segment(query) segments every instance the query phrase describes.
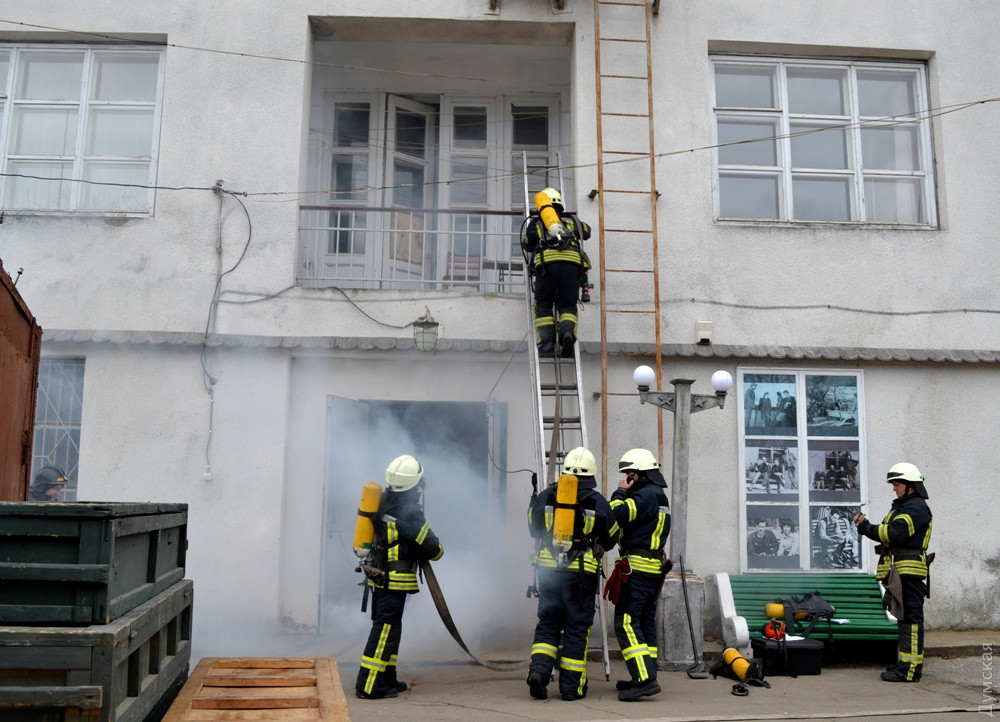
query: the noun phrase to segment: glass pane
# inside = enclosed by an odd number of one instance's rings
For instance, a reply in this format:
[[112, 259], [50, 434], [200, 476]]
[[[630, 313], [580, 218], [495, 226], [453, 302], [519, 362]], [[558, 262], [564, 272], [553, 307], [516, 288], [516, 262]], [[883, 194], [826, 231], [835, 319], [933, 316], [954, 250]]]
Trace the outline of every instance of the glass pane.
[[11, 161], [8, 166], [8, 171], [13, 174], [21, 174], [35, 177], [25, 178], [12, 176], [7, 178], [5, 188], [5, 203], [7, 207], [28, 210], [69, 210], [72, 183], [62, 179], [72, 175], [72, 164], [59, 162]]
[[715, 65], [716, 107], [772, 109], [777, 107], [775, 96], [775, 67], [754, 65], [749, 66]]
[[156, 93], [159, 64], [159, 55], [126, 53], [98, 53], [95, 58], [96, 63], [92, 99], [104, 101], [120, 101], [155, 102]]
[[487, 202], [487, 158], [462, 158], [453, 160], [451, 166], [451, 202], [455, 204], [476, 204], [485, 206]]
[[858, 381], [856, 376], [822, 375], [806, 375], [807, 417], [807, 431], [810, 436], [858, 436]]
[[154, 113], [152, 109], [145, 110], [118, 108], [94, 108], [90, 117], [90, 125], [85, 153], [89, 156], [107, 156], [141, 158], [149, 158], [151, 154]]
[[[549, 159], [547, 155], [528, 153], [527, 157], [528, 169], [528, 191], [529, 207], [534, 194], [546, 187], [553, 186], [558, 184], [555, 174], [550, 171]], [[523, 161], [521, 153], [515, 153], [511, 160], [512, 175], [510, 180], [512, 205], [514, 209], [523, 210], [525, 193]]]
[[[84, 167], [84, 179], [93, 182], [81, 184], [80, 210], [95, 210], [128, 213], [149, 212], [149, 192], [146, 188], [129, 186], [145, 186], [149, 184], [149, 165], [144, 163], [119, 163], [87, 162]], [[98, 185], [110, 183], [126, 185]]]
[[923, 212], [923, 185], [921, 179], [907, 178], [883, 178], [865, 178], [865, 197], [868, 222], [920, 224], [927, 222]]
[[332, 171], [331, 175], [333, 186], [330, 200], [361, 202], [365, 200], [366, 192], [364, 188], [368, 183], [368, 160], [366, 155], [346, 154], [337, 154], [332, 157]]
[[411, 208], [423, 208], [424, 174], [424, 168], [420, 165], [397, 160], [394, 165], [393, 205]]
[[749, 569], [798, 569], [802, 567], [800, 553], [800, 535], [798, 529], [799, 507], [794, 504], [776, 505], [748, 504], [746, 508], [747, 542], [747, 565]]
[[13, 115], [13, 137], [11, 145], [13, 155], [23, 155], [70, 156], [75, 155], [78, 110], [74, 107], [43, 108], [17, 107]]
[[818, 123], [790, 123], [791, 138], [790, 139], [792, 166], [798, 168], [815, 168], [846, 169], [852, 167], [851, 156], [849, 152], [849, 136], [846, 130], [829, 129], [829, 125]]
[[728, 118], [724, 120], [720, 118], [718, 122], [719, 161], [721, 165], [777, 166], [777, 146], [775, 138], [777, 134], [777, 121], [764, 119], [745, 120]]
[[797, 454], [797, 440], [746, 439], [744, 453], [745, 489], [748, 500], [765, 501], [798, 501]]
[[426, 133], [425, 133], [427, 120], [424, 115], [401, 109], [396, 110], [396, 123], [395, 142], [397, 151], [412, 156], [420, 158], [425, 158]]
[[767, 175], [720, 175], [720, 216], [726, 218], [767, 219], [779, 219], [778, 177]]
[[860, 556], [858, 546], [858, 534], [854, 531], [852, 521], [853, 515], [860, 512], [860, 506], [815, 506], [810, 508], [810, 522], [811, 526], [810, 543], [813, 569], [860, 569]]
[[846, 115], [846, 101], [847, 73], [846, 69], [822, 69], [788, 68], [787, 73], [787, 87], [789, 111], [793, 113], [825, 115]]
[[792, 217], [796, 220], [846, 221], [855, 220], [852, 212], [851, 193], [853, 185], [851, 177], [821, 177], [793, 175], [792, 185], [793, 201], [793, 210]]
[[8, 87], [9, 57], [9, 52], [0, 51], [0, 95], [6, 96]]
[[477, 107], [457, 107], [453, 114], [453, 130], [454, 146], [464, 148], [485, 148], [487, 140], [487, 114], [485, 108]]
[[813, 502], [835, 503], [860, 502], [860, 457], [858, 441], [820, 440], [808, 442], [808, 474], [809, 500]]
[[892, 170], [913, 171], [920, 170], [919, 137], [918, 128], [912, 125], [875, 128], [863, 128], [861, 132], [862, 160], [864, 168], [870, 170]]
[[84, 56], [83, 52], [38, 52], [24, 51], [21, 56], [17, 95], [18, 99], [39, 100], [55, 100], [72, 101], [79, 100], [82, 81], [82, 69]]
[[548, 108], [544, 106], [533, 107], [527, 106], [512, 106], [513, 132], [513, 143], [515, 147], [547, 147], [549, 142], [548, 113]]
[[914, 114], [917, 74], [912, 72], [893, 72], [881, 70], [867, 70], [859, 69], [857, 73], [860, 114], [864, 116], [889, 117]]
[[364, 212], [352, 211], [332, 211], [329, 214], [330, 232], [327, 242], [327, 253], [356, 254], [365, 254], [365, 231], [367, 216]]
[[369, 130], [370, 108], [368, 103], [336, 103], [334, 111], [334, 145], [340, 147], [347, 147], [358, 146], [367, 147], [369, 142]]

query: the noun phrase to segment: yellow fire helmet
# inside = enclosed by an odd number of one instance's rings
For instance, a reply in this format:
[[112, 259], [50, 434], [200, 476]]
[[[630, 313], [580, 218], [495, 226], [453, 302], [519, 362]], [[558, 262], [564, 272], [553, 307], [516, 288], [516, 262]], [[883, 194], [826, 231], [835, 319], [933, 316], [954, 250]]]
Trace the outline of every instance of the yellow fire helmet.
[[559, 191], [550, 187], [542, 190], [541, 192], [547, 196], [552, 205], [557, 206], [561, 209], [565, 208], [561, 194]]
[[639, 471], [657, 469], [661, 468], [659, 463], [651, 451], [641, 448], [636, 448], [628, 451], [623, 455], [619, 463], [619, 471], [634, 470]]
[[583, 447], [577, 447], [567, 453], [564, 459], [563, 468], [563, 473], [570, 474], [577, 476], [595, 476], [597, 471], [597, 466], [595, 457], [589, 450]]

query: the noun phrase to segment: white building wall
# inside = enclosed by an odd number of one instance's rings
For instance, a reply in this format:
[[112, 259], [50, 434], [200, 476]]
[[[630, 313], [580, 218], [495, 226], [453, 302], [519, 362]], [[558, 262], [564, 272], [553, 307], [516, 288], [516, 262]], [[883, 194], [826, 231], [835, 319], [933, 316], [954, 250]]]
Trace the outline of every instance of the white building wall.
[[[665, 343], [694, 343], [694, 321], [712, 320], [717, 345], [964, 349], [1000, 349], [1000, 322], [994, 289], [1000, 261], [991, 240], [1000, 217], [992, 196], [998, 158], [995, 104], [983, 104], [933, 120], [940, 230], [921, 231], [712, 223], [710, 150], [712, 138], [709, 51], [926, 59], [933, 107], [945, 108], [996, 96], [992, 59], [1000, 55], [989, 1], [902, 3], [855, 4], [716, 0], [680, 6], [664, 2], [652, 25], [657, 133], [662, 309]], [[196, 583], [196, 636], [204, 653], [226, 655], [281, 630], [282, 617], [311, 629], [319, 615], [323, 407], [326, 393], [358, 398], [485, 401], [498, 377], [494, 398], [510, 405], [508, 469], [532, 466], [526, 361], [500, 352], [306, 351], [281, 347], [281, 338], [408, 338], [409, 329], [389, 329], [361, 315], [335, 291], [293, 289], [262, 303], [220, 303], [213, 331], [278, 340], [271, 346], [211, 348], [208, 358], [214, 386], [209, 482], [204, 479], [210, 408], [197, 345], [45, 342], [45, 353], [86, 357], [80, 499], [186, 501], [191, 507], [189, 573]], [[63, 29], [165, 36], [167, 47], [157, 184], [202, 190], [159, 190], [151, 219], [75, 218], [8, 214], [0, 231], [0, 253], [8, 270], [24, 267], [18, 288], [45, 330], [204, 333], [218, 273], [241, 264], [221, 282], [225, 290], [270, 295], [294, 285], [299, 197], [289, 193], [307, 189], [311, 98], [318, 70], [306, 62], [327, 52], [314, 46], [307, 17], [329, 14], [329, 5], [293, 0], [273, 9], [227, 0], [212, 5], [93, 2], [67, 14], [63, 2], [0, 2], [1, 14], [41, 28], [0, 24], [5, 40], [55, 39]], [[928, 609], [931, 626], [999, 626], [1000, 618], [986, 591], [1000, 559], [998, 522], [986, 512], [979, 480], [994, 467], [992, 405], [999, 392], [996, 363], [849, 363], [833, 360], [809, 368], [864, 368], [871, 517], [880, 515], [890, 500], [879, 480], [894, 461], [914, 460], [926, 474], [936, 515], [934, 590]], [[454, 20], [466, 21], [455, 42], [496, 39], [515, 21], [558, 28], [570, 31], [569, 61], [556, 70], [569, 101], [576, 207], [596, 227], [596, 205], [585, 196], [596, 184], [593, 5], [571, 0], [560, 14], [547, 3], [503, 2], [499, 16], [487, 13], [488, 0], [404, 2], [345, 0], [335, 7], [339, 17], [432, 20], [439, 38]], [[726, 409], [693, 416], [688, 554], [695, 572], [739, 571], [739, 463], [734, 399]], [[523, 298], [391, 291], [351, 293], [354, 300], [382, 322], [402, 326], [430, 308], [446, 339], [519, 342], [527, 332]], [[525, 474], [510, 476], [508, 506], [512, 616], [530, 626], [533, 611], [523, 599]], [[607, 468], [627, 447], [656, 445], [654, 408], [609, 405]], [[667, 358], [664, 378], [695, 377], [697, 391], [715, 368], [775, 367], [768, 358]], [[600, 447], [600, 358], [587, 355], [584, 370], [592, 448]], [[614, 357], [609, 365], [609, 392], [632, 392], [631, 369], [648, 358]], [[581, 339], [599, 341], [597, 290], [594, 303], [581, 314]], [[510, 72], [470, 62], [452, 69], [456, 75]], [[989, 312], [889, 316], [878, 313], [984, 308]], [[207, 191], [218, 178], [242, 201]], [[427, 48], [406, 45], [397, 59], [419, 59]], [[667, 415], [663, 466], [669, 466], [671, 416]]]

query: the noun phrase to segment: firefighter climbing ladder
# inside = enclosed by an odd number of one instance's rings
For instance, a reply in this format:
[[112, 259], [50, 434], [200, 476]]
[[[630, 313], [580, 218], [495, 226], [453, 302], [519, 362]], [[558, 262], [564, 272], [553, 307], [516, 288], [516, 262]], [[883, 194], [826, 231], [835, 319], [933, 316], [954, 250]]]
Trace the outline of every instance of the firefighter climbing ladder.
[[[659, 278], [655, 135], [652, 68], [651, 16], [658, 14], [658, 0], [651, 5], [647, 0], [594, 0], [596, 101], [597, 173], [601, 347], [602, 430], [601, 455], [607, 465], [609, 457], [608, 430], [609, 404], [618, 399], [635, 405], [635, 395], [609, 392], [608, 375], [609, 342], [631, 338], [650, 338], [655, 344], [653, 351], [658, 386], [662, 371]], [[659, 459], [663, 454], [663, 410], [658, 408], [657, 450]]]
[[[567, 452], [579, 446], [588, 447], [582, 390], [579, 343], [573, 344], [573, 357], [560, 357], [557, 344], [555, 354], [543, 356], [539, 354], [533, 332], [535, 322], [532, 284], [530, 273], [526, 273], [525, 299], [530, 340], [528, 344], [532, 384], [534, 391], [533, 411], [537, 477], [546, 486], [553, 484]], [[610, 662], [605, 611], [599, 589], [595, 603], [598, 610], [601, 629], [601, 651], [605, 676], [610, 680]], [[531, 205], [528, 187], [528, 173], [524, 177], [524, 187], [526, 215], [530, 214]], [[557, 155], [557, 165], [560, 174], [559, 187], [563, 187], [560, 162]], [[528, 169], [526, 153], [522, 158], [523, 168]]]

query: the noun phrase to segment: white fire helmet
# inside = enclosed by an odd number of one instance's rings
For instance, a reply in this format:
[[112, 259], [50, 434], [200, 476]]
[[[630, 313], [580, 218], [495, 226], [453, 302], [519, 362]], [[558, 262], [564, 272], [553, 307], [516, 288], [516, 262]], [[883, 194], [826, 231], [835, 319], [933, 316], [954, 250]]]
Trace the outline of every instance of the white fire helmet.
[[925, 480], [916, 465], [906, 462], [901, 462], [892, 466], [887, 473], [887, 482], [891, 482], [898, 481], [913, 486], [917, 494], [927, 500], [928, 495], [924, 484]]
[[633, 470], [640, 471], [656, 469], [660, 468], [659, 463], [651, 451], [641, 448], [636, 448], [628, 451], [623, 455], [619, 463], [619, 471]]
[[392, 460], [387, 468], [385, 477], [387, 488], [394, 491], [405, 491], [413, 488], [419, 483], [423, 475], [423, 468], [417, 459], [411, 455], [401, 455]]
[[583, 476], [595, 476], [597, 472], [597, 466], [595, 457], [589, 450], [583, 447], [577, 447], [568, 452], [564, 458], [563, 469], [563, 473], [573, 474], [578, 477]]

